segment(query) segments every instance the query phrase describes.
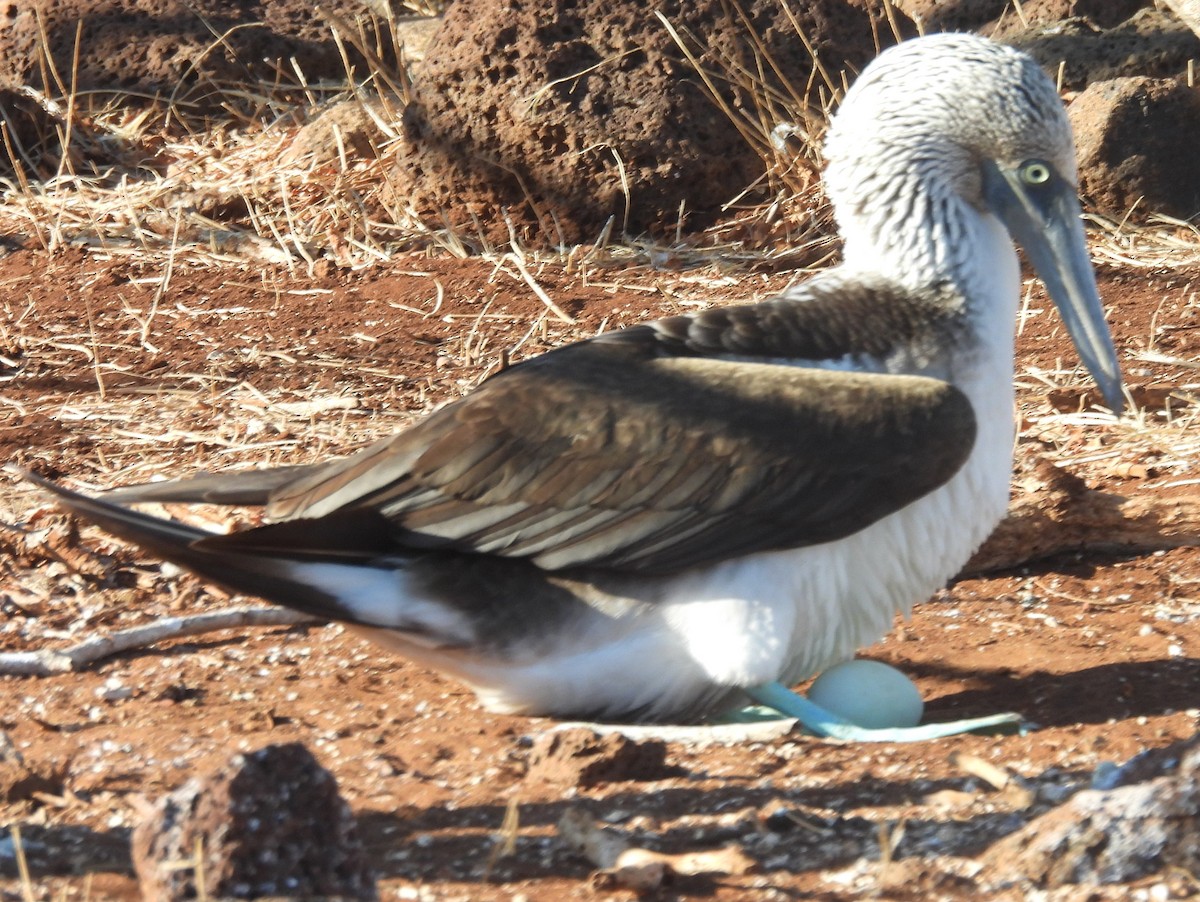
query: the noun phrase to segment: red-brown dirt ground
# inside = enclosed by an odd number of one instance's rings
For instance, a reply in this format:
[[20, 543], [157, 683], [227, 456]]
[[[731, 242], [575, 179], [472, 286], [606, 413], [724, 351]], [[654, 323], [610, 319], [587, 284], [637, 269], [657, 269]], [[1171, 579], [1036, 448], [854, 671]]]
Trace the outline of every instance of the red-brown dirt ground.
[[[139, 895], [129, 858], [129, 832], [144, 804], [240, 751], [300, 740], [334, 773], [357, 818], [387, 899], [626, 899], [633, 893], [595, 883], [587, 860], [556, 842], [554, 826], [567, 808], [581, 804], [646, 847], [676, 852], [736, 845], [756, 863], [747, 874], [679, 877], [657, 897], [723, 900], [1022, 897], [1023, 889], [993, 891], [977, 863], [990, 845], [1087, 782], [1097, 767], [1196, 734], [1200, 708], [1200, 556], [1192, 530], [1123, 552], [1103, 542], [955, 582], [864, 654], [900, 667], [918, 682], [933, 721], [1013, 709], [1039, 725], [1027, 735], [962, 737], [918, 744], [846, 745], [799, 736], [724, 745], [669, 742], [664, 767], [589, 782], [529, 764], [531, 744], [552, 722], [487, 713], [464, 687], [391, 656], [336, 626], [246, 629], [169, 642], [51, 677], [0, 676], [0, 729], [24, 759], [23, 770], [0, 768], [0, 823], [20, 824], [29, 881], [0, 846], [0, 897], [132, 899]], [[507, 355], [517, 359], [578, 337], [704, 304], [763, 296], [795, 276], [715, 262], [691, 269], [529, 262], [531, 276], [576, 323], [560, 322], [511, 263], [421, 255], [358, 271], [319, 266], [315, 272], [174, 266], [140, 256], [72, 249], [45, 252], [29, 239], [0, 259], [0, 461], [17, 463], [86, 488], [263, 462], [299, 462], [346, 452], [466, 390]], [[1099, 278], [1128, 378], [1148, 406], [1122, 421], [1068, 413], [1083, 379], [1069, 372], [1076, 358], [1039, 286], [1033, 284], [1019, 343], [1020, 469], [1041, 454], [1096, 489], [1167, 509], [1195, 498], [1198, 479], [1185, 434], [1167, 421], [1193, 412], [1200, 344], [1193, 273], [1103, 266]], [[60, 647], [109, 630], [230, 604], [229, 598], [87, 527], [79, 532], [35, 491], [6, 474], [0, 504], [0, 650]], [[1194, 877], [1166, 868], [1129, 886], [1058, 890], [1050, 898], [1166, 898], [1195, 891]], [[995, 791], [951, 762], [953, 753], [973, 754], [1030, 780], [1037, 801]], [[519, 816], [512, 854], [493, 854], [509, 801]]]

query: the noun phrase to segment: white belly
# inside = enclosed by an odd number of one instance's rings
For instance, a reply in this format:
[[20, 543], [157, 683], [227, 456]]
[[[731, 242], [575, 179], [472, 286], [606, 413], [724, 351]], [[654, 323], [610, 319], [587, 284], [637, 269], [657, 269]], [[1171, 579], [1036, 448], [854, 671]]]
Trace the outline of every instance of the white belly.
[[494, 711], [568, 716], [660, 718], [697, 715], [734, 699], [739, 689], [777, 680], [789, 685], [853, 656], [857, 649], [881, 639], [890, 629], [897, 612], [906, 613], [952, 579], [1003, 516], [1007, 504], [1011, 437], [998, 442], [1004, 453], [980, 449], [948, 484], [900, 511], [845, 539], [807, 548], [761, 554], [700, 569], [670, 581], [667, 598], [616, 620], [598, 614], [530, 654], [497, 660], [408, 646], [391, 633], [374, 636], [409, 656], [454, 673], [473, 685], [483, 704]]

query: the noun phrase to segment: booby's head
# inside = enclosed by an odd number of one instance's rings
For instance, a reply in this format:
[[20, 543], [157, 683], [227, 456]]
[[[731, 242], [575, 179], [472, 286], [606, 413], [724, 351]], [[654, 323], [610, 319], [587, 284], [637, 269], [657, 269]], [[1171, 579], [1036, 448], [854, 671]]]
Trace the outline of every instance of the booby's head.
[[972, 242], [980, 218], [994, 216], [1024, 250], [1060, 312], [1081, 357], [1114, 413], [1123, 407], [1120, 372], [1087, 251], [1075, 185], [1077, 173], [1071, 128], [1054, 84], [1029, 55], [972, 34], [938, 34], [903, 42], [888, 50], [869, 65], [847, 93], [830, 126], [826, 144], [826, 185], [846, 246], [847, 265], [884, 271], [913, 289], [952, 280], [969, 296], [973, 280], [987, 279], [990, 262], [978, 258], [985, 249]]

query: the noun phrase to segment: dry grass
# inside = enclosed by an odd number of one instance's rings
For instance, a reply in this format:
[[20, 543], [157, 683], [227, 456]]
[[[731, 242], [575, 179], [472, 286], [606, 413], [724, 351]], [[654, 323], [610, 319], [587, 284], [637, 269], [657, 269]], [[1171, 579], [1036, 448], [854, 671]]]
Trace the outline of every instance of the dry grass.
[[[50, 70], [46, 90], [25, 89], [26, 100], [44, 112], [46, 125], [36, 147], [6, 139], [0, 157], [8, 156], [9, 178], [1, 180], [0, 218], [50, 249], [72, 244], [110, 255], [135, 257], [168, 254], [180, 262], [220, 265], [245, 262], [275, 262], [303, 272], [322, 258], [341, 266], [367, 266], [413, 250], [435, 249], [460, 256], [478, 250], [497, 255], [522, 249], [491, 247], [480, 235], [466, 235], [421, 218], [409, 203], [399, 161], [404, 148], [398, 126], [412, 72], [402, 47], [379, 48], [372, 35], [396, 36], [395, 28], [364, 29], [325, 13], [340, 44], [351, 44], [372, 63], [366, 76], [337, 87], [303, 82], [231, 86], [230, 119], [179, 132], [163, 133], [163, 120], [186, 120], [185, 111], [106, 109], [80, 114], [70, 75]], [[747, 40], [758, 64], [748, 69], [731, 55], [705, 80], [735, 84], [756, 100], [756, 116], [734, 116], [739, 128], [764, 157], [775, 200], [767, 205], [743, 206], [741, 198], [731, 199], [728, 220], [706, 237], [677, 235], [674, 242], [646, 243], [606, 232], [591, 252], [593, 266], [635, 259], [671, 257], [673, 265], [695, 265], [729, 257], [734, 263], [811, 261], [832, 233], [815, 173], [824, 116], [840, 92], [839, 83], [815, 66], [813, 76], [825, 79], [823, 110], [806, 109], [801, 92], [777, 78], [778, 69], [749, 29]], [[368, 152], [332, 125], [335, 153], [306, 153], [306, 129], [322, 129], [322, 114], [337, 106], [371, 146]]]
[[1194, 223], [1176, 219], [1160, 214], [1152, 214], [1145, 223], [1117, 222], [1098, 216], [1089, 217], [1090, 233], [1093, 243], [1093, 254], [1098, 261], [1111, 263], [1118, 266], [1143, 269], [1186, 271], [1200, 266], [1200, 228]]
[[[15, 146], [7, 135], [0, 153], [9, 157], [10, 177], [1, 181], [0, 219], [50, 249], [72, 244], [112, 256], [159, 257], [214, 266], [271, 262], [305, 273], [323, 258], [345, 267], [367, 266], [415, 250], [433, 249], [461, 256], [480, 248], [497, 256], [523, 249], [490, 247], [479, 235], [467, 235], [422, 218], [408, 201], [400, 163], [403, 139], [397, 126], [412, 72], [402, 47], [372, 48], [371, 34], [396, 36], [396, 30], [377, 26], [372, 33], [338, 20], [332, 30], [343, 45], [352, 44], [372, 60], [372, 68], [351, 85], [313, 85], [302, 82], [238, 87], [229, 109], [257, 109], [182, 135], [162, 134], [160, 116], [114, 108], [80, 117], [69, 74], [53, 72], [47, 81], [58, 93], [25, 89], [26, 100], [44, 110], [53, 133], [44, 135], [44, 155], [59, 162], [54, 172], [38, 174], [32, 148]], [[765, 204], [732, 197], [724, 221], [704, 236], [676, 235], [674, 241], [644, 242], [607, 232], [587, 253], [589, 266], [613, 266], [669, 260], [673, 266], [702, 265], [717, 260], [733, 265], [816, 265], [829, 259], [835, 245], [833, 227], [818, 179], [824, 122], [843, 94], [846, 77], [814, 63], [807, 85], [790, 85], [739, 7], [746, 25], [746, 44], [752, 64], [733, 51], [719, 53], [717, 66], [699, 67], [697, 36], [679, 33], [664, 19], [664, 26], [697, 67], [712, 96], [765, 161], [763, 182], [747, 189], [773, 197]], [[1096, 220], [1091, 224], [1098, 258], [1136, 267], [1180, 268], [1200, 261], [1200, 232], [1186, 223], [1162, 219], [1139, 227]], [[306, 136], [332, 107], [340, 107], [371, 146], [365, 154], [334, 124], [330, 132], [335, 153], [305, 154]], [[737, 111], [720, 99], [727, 84], [753, 101]], [[569, 248], [548, 256], [576, 265], [581, 255]]]
[[[385, 257], [415, 240], [437, 244], [437, 233], [416, 222], [406, 205], [385, 198], [401, 196], [393, 184], [395, 129], [408, 82], [403, 46], [396, 45], [386, 54], [370, 41], [381, 33], [396, 37], [395, 28], [346, 23], [329, 14], [339, 46], [353, 45], [374, 64], [366, 77], [342, 85], [268, 84], [231, 88], [230, 118], [180, 130], [164, 130], [164, 121], [184, 119], [182, 111], [145, 108], [140, 114], [114, 108], [78, 118], [76, 99], [57, 74], [47, 82], [60, 87], [61, 97], [26, 88], [23, 95], [45, 112], [49, 126], [38, 142], [15, 143], [4, 130], [10, 177], [2, 182], [4, 201], [0, 216], [50, 250], [70, 243], [115, 254], [151, 256], [167, 252], [178, 259], [213, 264], [267, 260], [308, 267], [323, 254], [349, 264]], [[337, 102], [355, 106], [354, 121], [371, 144], [371, 152], [351, 155], [336, 124], [331, 135], [337, 151], [332, 157], [295, 153], [298, 134]], [[381, 60], [386, 56], [400, 60], [399, 68], [388, 68]], [[45, 171], [46, 160], [58, 160], [55, 171]]]
[[[1101, 483], [1110, 478], [1147, 477], [1141, 488], [1145, 491], [1200, 484], [1200, 355], [1182, 356], [1154, 351], [1158, 331], [1188, 320], [1197, 305], [1195, 292], [1172, 289], [1161, 304], [1176, 296], [1172, 312], [1151, 320], [1149, 334], [1134, 339], [1122, 360], [1127, 384], [1127, 408], [1121, 419], [1087, 406], [1096, 394], [1089, 376], [1074, 360], [1062, 361], [1055, 370], [1027, 367], [1017, 373], [1018, 402], [1023, 423], [1022, 435], [1053, 449], [1054, 460], [1078, 474]], [[1167, 240], [1143, 232], [1142, 238], [1159, 258], [1158, 264], [1144, 260], [1135, 268], [1141, 272], [1151, 267], [1169, 275], [1173, 260], [1162, 250]], [[1176, 262], [1180, 268], [1189, 269], [1186, 263]]]

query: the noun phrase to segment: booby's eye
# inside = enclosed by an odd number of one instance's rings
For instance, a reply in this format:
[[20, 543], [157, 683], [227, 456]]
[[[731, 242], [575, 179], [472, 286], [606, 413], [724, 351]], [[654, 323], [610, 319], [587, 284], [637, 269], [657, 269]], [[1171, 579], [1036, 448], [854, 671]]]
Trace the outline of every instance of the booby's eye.
[[1022, 182], [1033, 187], [1044, 185], [1051, 180], [1052, 172], [1048, 164], [1035, 160], [1023, 163], [1019, 170], [1019, 176]]

